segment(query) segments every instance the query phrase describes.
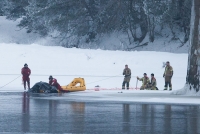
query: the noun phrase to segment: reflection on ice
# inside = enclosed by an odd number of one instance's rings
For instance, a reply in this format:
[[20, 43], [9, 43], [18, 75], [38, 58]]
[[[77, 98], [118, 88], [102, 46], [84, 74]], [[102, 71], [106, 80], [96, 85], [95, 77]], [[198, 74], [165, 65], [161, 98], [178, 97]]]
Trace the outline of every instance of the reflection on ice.
[[[176, 133], [200, 133], [200, 118], [199, 114], [200, 110], [199, 106], [195, 106], [189, 105], [190, 106], [178, 105], [162, 105], [142, 104], [117, 102], [111, 102], [93, 101], [95, 102], [74, 101], [59, 99], [63, 97], [63, 95], [54, 94], [50, 96], [40, 95], [30, 95], [30, 96], [26, 93], [0, 93], [0, 107], [1, 105], [0, 116], [1, 120], [0, 121], [0, 132], [15, 133], [13, 132], [24, 133], [154, 133], [161, 133], [165, 134]], [[58, 99], [50, 99], [56, 97], [59, 98]]]

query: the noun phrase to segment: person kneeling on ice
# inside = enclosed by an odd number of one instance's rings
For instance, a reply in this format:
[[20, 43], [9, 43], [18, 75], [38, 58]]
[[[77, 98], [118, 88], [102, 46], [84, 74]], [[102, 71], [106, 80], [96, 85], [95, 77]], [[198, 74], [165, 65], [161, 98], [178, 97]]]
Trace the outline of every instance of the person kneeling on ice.
[[159, 89], [155, 86], [157, 85], [156, 78], [155, 79], [153, 72], [151, 75], [151, 80], [149, 84], [148, 82], [148, 88], [152, 90], [157, 90]]
[[63, 90], [60, 85], [57, 81], [57, 79], [53, 78], [50, 74], [49, 79], [49, 85], [56, 87], [57, 90], [62, 91], [63, 91]]
[[148, 77], [147, 76], [146, 72], [145, 74], [144, 72], [144, 77], [140, 78], [137, 76], [137, 79], [140, 81], [142, 81], [142, 87], [141, 85], [140, 90], [148, 89], [148, 83], [150, 82]]

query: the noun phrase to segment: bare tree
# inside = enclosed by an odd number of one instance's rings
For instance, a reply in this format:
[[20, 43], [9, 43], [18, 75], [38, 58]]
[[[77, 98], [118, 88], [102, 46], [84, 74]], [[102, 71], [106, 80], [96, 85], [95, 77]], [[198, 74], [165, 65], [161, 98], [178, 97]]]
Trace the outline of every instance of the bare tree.
[[186, 80], [186, 84], [188, 84], [190, 88], [190, 90], [196, 90], [196, 92], [198, 92], [200, 87], [200, 0], [191, 0], [193, 1], [191, 17], [191, 21], [190, 38], [190, 47], [191, 47], [189, 51], [188, 63], [188, 67]]

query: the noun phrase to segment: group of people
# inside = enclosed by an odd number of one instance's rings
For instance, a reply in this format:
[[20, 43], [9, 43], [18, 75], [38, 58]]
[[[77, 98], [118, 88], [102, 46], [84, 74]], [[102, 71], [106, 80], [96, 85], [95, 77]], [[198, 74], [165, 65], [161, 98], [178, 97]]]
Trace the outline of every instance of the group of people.
[[[156, 78], [155, 78], [153, 73], [151, 74], [151, 78], [150, 80], [146, 73], [144, 73], [142, 78], [139, 78], [137, 75], [137, 80], [142, 81], [142, 87], [141, 85], [140, 90], [145, 90], [143, 89], [152, 90], [158, 90], [157, 85]], [[171, 81], [173, 74], [173, 69], [171, 65], [170, 67], [170, 63], [168, 60], [166, 63], [165, 70], [163, 76], [165, 79], [165, 83], [164, 90], [168, 90], [168, 86], [169, 86], [169, 90], [172, 90], [172, 85]], [[21, 70], [22, 77], [24, 88], [25, 91], [26, 89], [26, 82], [29, 90], [30, 88], [30, 79], [31, 71], [27, 64], [25, 63], [23, 68]], [[131, 77], [131, 69], [127, 67], [129, 66], [127, 65], [125, 65], [125, 69], [123, 71], [124, 79], [122, 85], [122, 89], [125, 89], [125, 85], [126, 85], [126, 89], [129, 90], [129, 84]], [[60, 85], [54, 77], [50, 75], [49, 78], [49, 85], [54, 86], [59, 90], [61, 91], [63, 90]]]
[[[26, 90], [26, 83], [28, 87], [29, 90], [30, 88], [30, 77], [29, 77], [31, 74], [31, 69], [27, 66], [29, 65], [25, 63], [23, 68], [21, 69], [22, 79], [24, 87], [24, 90]], [[54, 77], [50, 75], [49, 78], [49, 85], [56, 87], [56, 89], [62, 91], [63, 90], [60, 85], [57, 81], [57, 79], [53, 78]]]
[[[156, 78], [155, 78], [153, 73], [151, 74], [151, 78], [150, 80], [146, 73], [144, 73], [142, 78], [139, 78], [137, 75], [137, 80], [142, 81], [142, 87], [141, 85], [140, 90], [145, 90], [143, 89], [152, 90], [158, 90], [157, 85]], [[165, 81], [164, 90], [168, 90], [168, 86], [170, 91], [172, 90], [172, 84], [171, 80], [173, 75], [173, 70], [172, 66], [171, 66], [169, 61], [166, 62], [165, 70], [163, 76], [165, 79]], [[124, 79], [122, 85], [122, 89], [125, 89], [125, 85], [126, 85], [126, 89], [129, 90], [129, 84], [131, 77], [131, 69], [127, 67], [129, 66], [127, 65], [125, 65], [125, 69], [123, 71]]]

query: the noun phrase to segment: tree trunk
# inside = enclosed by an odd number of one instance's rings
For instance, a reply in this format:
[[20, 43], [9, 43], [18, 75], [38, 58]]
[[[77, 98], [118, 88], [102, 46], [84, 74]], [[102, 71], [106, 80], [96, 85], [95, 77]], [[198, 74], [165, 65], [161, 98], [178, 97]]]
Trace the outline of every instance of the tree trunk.
[[198, 92], [200, 87], [200, 0], [193, 0], [192, 10], [191, 17], [191, 21], [190, 38], [190, 47], [188, 61], [188, 67], [187, 71], [186, 84], [188, 84], [190, 88], [190, 90], [196, 90], [196, 92]]

